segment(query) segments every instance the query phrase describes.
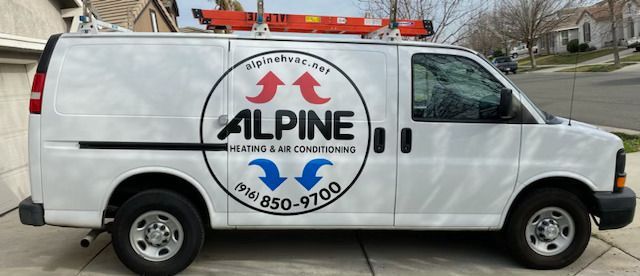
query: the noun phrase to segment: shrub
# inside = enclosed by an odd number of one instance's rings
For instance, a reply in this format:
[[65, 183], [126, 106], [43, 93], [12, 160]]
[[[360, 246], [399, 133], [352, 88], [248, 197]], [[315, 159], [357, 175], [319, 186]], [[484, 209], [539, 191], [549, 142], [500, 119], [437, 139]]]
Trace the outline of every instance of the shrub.
[[580, 52], [584, 52], [588, 51], [589, 47], [589, 44], [585, 43], [581, 43], [580, 45], [579, 43], [579, 50]]
[[567, 51], [571, 53], [575, 53], [579, 51], [579, 43], [578, 39], [572, 39], [574, 40], [570, 40], [567, 45]]

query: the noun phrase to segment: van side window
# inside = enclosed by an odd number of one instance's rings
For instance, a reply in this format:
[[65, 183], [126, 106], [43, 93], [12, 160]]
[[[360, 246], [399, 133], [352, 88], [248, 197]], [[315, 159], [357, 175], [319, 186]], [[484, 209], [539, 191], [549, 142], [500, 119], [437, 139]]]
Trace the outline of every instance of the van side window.
[[460, 56], [437, 54], [417, 54], [412, 57], [412, 93], [413, 105], [412, 118], [417, 121], [450, 121], [469, 122], [496, 121], [498, 117], [498, 107], [500, 100], [500, 91], [504, 86], [479, 64], [470, 59]]

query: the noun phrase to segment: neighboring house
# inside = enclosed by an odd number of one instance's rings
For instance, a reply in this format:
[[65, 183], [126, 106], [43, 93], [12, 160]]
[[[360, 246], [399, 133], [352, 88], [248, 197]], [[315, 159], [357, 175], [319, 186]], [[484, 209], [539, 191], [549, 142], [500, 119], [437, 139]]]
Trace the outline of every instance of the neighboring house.
[[[574, 39], [578, 39], [580, 43], [588, 43], [591, 47], [602, 48], [613, 46], [613, 41], [610, 22], [609, 9], [608, 5], [606, 1], [601, 1], [591, 6], [567, 10], [565, 12], [568, 17], [551, 32], [544, 35], [537, 41], [544, 54], [548, 49], [550, 53], [562, 53], [567, 51], [566, 47], [569, 41]], [[628, 39], [632, 37], [636, 37], [640, 35], [640, 1], [634, 0], [628, 1], [621, 1], [614, 7], [617, 23], [617, 36], [619, 45], [625, 46]]]
[[578, 39], [579, 35], [579, 29], [576, 23], [585, 8], [574, 8], [565, 10], [558, 16], [560, 16], [566, 19], [559, 24], [553, 31], [543, 35], [538, 41], [538, 48], [541, 49], [542, 53], [559, 53], [566, 52], [566, 46], [570, 40]]
[[28, 106], [32, 81], [39, 56], [43, 49], [47, 39], [53, 34], [66, 32], [77, 29], [78, 23], [77, 15], [81, 14], [81, 0], [2, 0], [0, 11], [0, 215], [18, 206], [19, 201], [27, 197], [30, 193], [28, 169], [27, 137], [28, 121]]
[[117, 25], [135, 32], [179, 32], [177, 24], [178, 8], [175, 0], [93, 0], [92, 3], [94, 16], [102, 21]]

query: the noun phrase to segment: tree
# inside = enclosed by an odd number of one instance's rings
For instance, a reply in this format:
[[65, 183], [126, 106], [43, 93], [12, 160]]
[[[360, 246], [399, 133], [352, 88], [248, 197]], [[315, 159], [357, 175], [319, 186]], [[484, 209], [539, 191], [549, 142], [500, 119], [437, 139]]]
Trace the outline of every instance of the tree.
[[622, 12], [624, 5], [630, 0], [606, 0], [608, 8], [610, 24], [610, 30], [612, 34], [613, 46], [614, 63], [616, 67], [620, 67], [621, 63], [619, 54], [617, 32], [617, 27], [618, 29], [617, 23], [622, 17]]
[[[241, 3], [237, 0], [207, 0], [210, 2], [215, 2], [217, 6], [216, 9], [220, 10], [239, 11], [244, 11], [244, 9]], [[233, 31], [229, 29], [217, 29], [213, 31], [216, 33], [232, 33]]]
[[[434, 33], [428, 40], [435, 42], [453, 44], [458, 44], [469, 35], [467, 25], [482, 12], [481, 7], [482, 1], [446, 0], [397, 0], [398, 4], [397, 15], [397, 19], [409, 19], [418, 20], [429, 19], [434, 21]], [[381, 18], [388, 18], [391, 8], [391, 0], [358, 0], [360, 4], [361, 10], [371, 16]]]
[[505, 33], [511, 39], [525, 43], [528, 51], [532, 69], [537, 67], [533, 52], [533, 47], [539, 37], [553, 30], [558, 24], [563, 22], [572, 15], [575, 10], [571, 7], [575, 7], [580, 0], [501, 0], [500, 5], [498, 10], [500, 18], [506, 22]]
[[244, 9], [241, 3], [237, 0], [215, 0], [219, 10], [223, 10], [240, 11], [244, 11]]
[[[486, 56], [493, 54], [491, 52], [498, 49], [502, 54], [504, 46], [504, 36], [503, 36], [493, 28], [495, 21], [495, 17], [491, 12], [486, 12], [471, 21], [467, 28], [468, 35], [463, 42], [464, 46], [471, 48], [481, 53]], [[492, 56], [496, 56], [495, 51]]]

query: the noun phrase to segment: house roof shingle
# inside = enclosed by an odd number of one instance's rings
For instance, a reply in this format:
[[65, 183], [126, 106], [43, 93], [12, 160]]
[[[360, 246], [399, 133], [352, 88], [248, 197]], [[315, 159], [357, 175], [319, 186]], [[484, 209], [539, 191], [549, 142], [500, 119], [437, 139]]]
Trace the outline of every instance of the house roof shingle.
[[[580, 15], [576, 22], [580, 21], [585, 14], [589, 14], [595, 21], [604, 21], [610, 19], [609, 11], [609, 7], [607, 1], [602, 1], [586, 8]], [[615, 14], [620, 20], [623, 16], [623, 11], [627, 4], [632, 3], [639, 5], [638, 0], [632, 0], [628, 1], [616, 1], [614, 7], [614, 12]]]
[[[607, 1], [603, 0], [590, 6], [567, 9], [561, 12], [560, 16], [566, 16], [566, 18], [563, 22], [559, 23], [555, 30], [557, 31], [578, 28], [578, 22], [582, 19], [585, 14], [587, 14], [597, 21], [609, 20], [609, 9]], [[614, 13], [622, 19], [622, 12], [627, 2], [628, 1], [617, 1], [614, 7]], [[636, 0], [631, 0], [628, 2], [633, 2], [637, 4], [639, 2]]]
[[155, 2], [164, 18], [169, 22], [169, 24], [174, 31], [178, 31], [178, 27], [169, 13], [165, 8], [164, 5], [157, 0], [98, 0], [96, 1], [92, 1], [93, 11], [96, 16], [101, 20], [113, 24], [115, 24], [128, 29], [133, 29], [134, 22], [144, 8], [151, 2]]
[[585, 9], [584, 7], [580, 7], [578, 8], [574, 8], [565, 10], [561, 12], [559, 16], [564, 17], [566, 18], [560, 23], [556, 26], [555, 30], [563, 30], [577, 28], [576, 22], [578, 21]]

